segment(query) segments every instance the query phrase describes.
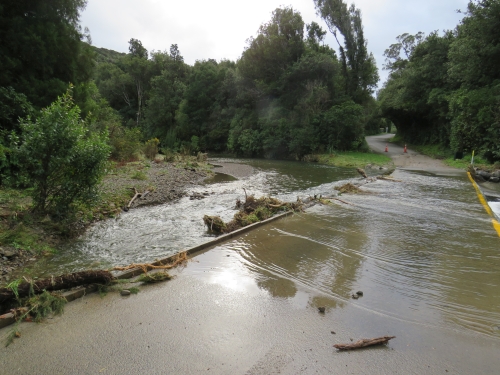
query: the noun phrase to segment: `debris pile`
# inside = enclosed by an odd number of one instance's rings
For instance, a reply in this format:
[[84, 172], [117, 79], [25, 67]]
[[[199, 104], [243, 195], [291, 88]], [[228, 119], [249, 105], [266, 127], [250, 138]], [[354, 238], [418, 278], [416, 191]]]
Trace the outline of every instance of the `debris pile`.
[[229, 233], [251, 224], [268, 219], [278, 213], [290, 211], [297, 211], [302, 209], [302, 202], [299, 201], [291, 203], [283, 202], [275, 198], [269, 197], [262, 197], [257, 199], [252, 195], [246, 196], [246, 200], [242, 204], [238, 199], [236, 206], [240, 209], [234, 216], [233, 220], [227, 223], [225, 223], [219, 216], [211, 216], [205, 215], [203, 219], [209, 231], [218, 234]]

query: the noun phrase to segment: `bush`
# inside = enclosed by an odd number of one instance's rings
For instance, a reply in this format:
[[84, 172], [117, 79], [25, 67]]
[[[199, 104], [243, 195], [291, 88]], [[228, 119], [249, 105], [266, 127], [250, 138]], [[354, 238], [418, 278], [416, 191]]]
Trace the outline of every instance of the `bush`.
[[154, 160], [157, 154], [158, 154], [158, 150], [159, 140], [156, 138], [152, 138], [145, 143], [144, 148], [144, 153], [146, 157], [150, 160]]
[[89, 132], [80, 116], [80, 109], [73, 102], [71, 88], [48, 107], [42, 110], [36, 120], [32, 121], [30, 117], [20, 122], [23, 142], [17, 151], [27, 176], [34, 188], [33, 193], [34, 210], [41, 213], [49, 213], [62, 216], [67, 214], [71, 204], [78, 202], [88, 204], [96, 195], [96, 188], [105, 171], [106, 162], [111, 148], [106, 144], [106, 134]]
[[139, 154], [142, 146], [140, 140], [142, 136], [141, 131], [137, 128], [133, 128], [129, 129], [119, 125], [117, 125], [111, 129], [110, 135], [111, 153], [111, 159], [119, 161], [135, 161], [139, 159]]

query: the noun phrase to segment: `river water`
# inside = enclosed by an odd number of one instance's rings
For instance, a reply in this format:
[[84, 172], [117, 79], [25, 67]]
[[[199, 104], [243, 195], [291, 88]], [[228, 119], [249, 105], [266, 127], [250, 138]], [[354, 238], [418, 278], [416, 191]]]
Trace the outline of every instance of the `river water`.
[[[393, 175], [395, 182], [380, 180], [363, 186], [361, 194], [344, 194], [341, 199], [348, 204], [337, 201], [330, 205], [315, 206], [302, 213], [276, 221], [217, 247], [234, 256], [238, 266], [225, 274], [227, 284], [246, 279], [238, 286], [248, 291], [254, 289], [265, 290], [274, 297], [287, 299], [299, 308], [309, 306], [324, 306], [330, 311], [350, 305], [377, 315], [428, 327], [436, 327], [488, 336], [495, 340], [500, 338], [500, 239], [492, 228], [491, 221], [478, 201], [475, 191], [464, 172], [440, 175], [398, 169]], [[335, 195], [334, 186], [361, 179], [354, 168], [340, 168], [305, 163], [256, 160], [232, 160], [254, 166], [255, 174], [240, 180], [220, 174], [206, 184], [193, 188], [193, 192], [208, 193], [204, 200], [190, 200], [188, 196], [173, 204], [135, 209], [114, 219], [99, 223], [77, 241], [64, 247], [57, 255], [38, 264], [32, 272], [40, 276], [79, 270], [91, 267], [98, 268], [150, 261], [161, 258], [211, 239], [202, 222], [203, 215], [220, 215], [225, 221], [233, 218], [236, 198], [244, 199], [243, 187], [249, 194], [274, 196], [287, 201], [316, 194]], [[355, 301], [350, 295], [359, 290], [363, 291], [363, 296]], [[371, 175], [378, 174], [377, 170], [366, 170]]]

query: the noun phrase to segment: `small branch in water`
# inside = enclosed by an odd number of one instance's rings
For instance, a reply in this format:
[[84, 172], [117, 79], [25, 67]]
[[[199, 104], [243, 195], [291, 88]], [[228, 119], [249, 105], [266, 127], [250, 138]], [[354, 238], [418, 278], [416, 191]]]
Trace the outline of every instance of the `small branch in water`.
[[376, 178], [380, 180], [383, 180], [395, 182], [402, 182], [401, 180], [397, 180], [390, 177], [382, 176], [377, 176]]
[[354, 343], [350, 344], [338, 344], [332, 345], [336, 348], [340, 350], [351, 350], [377, 345], [387, 344], [389, 340], [390, 340], [396, 337], [394, 336], [382, 336], [384, 337], [380, 337], [371, 339], [362, 339]]
[[325, 197], [321, 199], [333, 200], [336, 200], [348, 205], [353, 205], [353, 204], [342, 200], [334, 197]]

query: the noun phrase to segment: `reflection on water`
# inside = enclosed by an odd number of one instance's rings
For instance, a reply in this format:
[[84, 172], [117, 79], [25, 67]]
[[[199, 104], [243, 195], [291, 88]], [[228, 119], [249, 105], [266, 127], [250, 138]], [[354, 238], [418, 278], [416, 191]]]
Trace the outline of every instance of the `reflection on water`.
[[[243, 292], [263, 289], [276, 298], [286, 298], [299, 308], [310, 306], [326, 306], [328, 310], [354, 305], [374, 313], [427, 325], [474, 331], [500, 338], [500, 241], [465, 175], [447, 176], [397, 170], [393, 176], [401, 182], [379, 181], [363, 186], [363, 194], [345, 195], [341, 199], [351, 204], [336, 202], [328, 206], [316, 206], [303, 213], [269, 224], [218, 247], [215, 251], [224, 251], [231, 255], [232, 266], [212, 272], [213, 281]], [[44, 272], [48, 274], [61, 269], [60, 264], [66, 264], [65, 270], [81, 269], [93, 263], [103, 266], [150, 261], [210, 239], [201, 220], [204, 214], [219, 215], [227, 221], [234, 213], [235, 199], [244, 197], [243, 188], [256, 195], [271, 194], [288, 200], [315, 194], [332, 195], [334, 186], [347, 180], [359, 178], [355, 170], [292, 162], [250, 161], [257, 173], [243, 180], [219, 180], [193, 190], [210, 193], [205, 200], [193, 201], [185, 198], [174, 204], [133, 210], [117, 219], [99, 223], [84, 237], [47, 262]], [[365, 294], [357, 300], [351, 299], [351, 294], [361, 289]]]

